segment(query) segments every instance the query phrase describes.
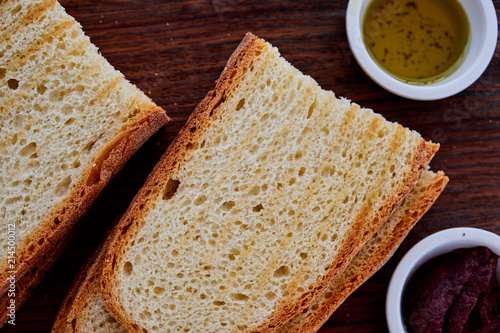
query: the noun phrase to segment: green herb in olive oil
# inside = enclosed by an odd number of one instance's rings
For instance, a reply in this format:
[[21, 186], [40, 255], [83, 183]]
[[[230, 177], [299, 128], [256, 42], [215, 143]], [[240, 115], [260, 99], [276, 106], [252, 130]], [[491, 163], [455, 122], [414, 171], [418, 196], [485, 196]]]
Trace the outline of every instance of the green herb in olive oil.
[[468, 44], [470, 28], [466, 13], [458, 0], [372, 0], [368, 6], [363, 23], [363, 32], [364, 42], [373, 59], [386, 71], [393, 76], [405, 82], [416, 84], [425, 84], [435, 82], [449, 75], [460, 65]]

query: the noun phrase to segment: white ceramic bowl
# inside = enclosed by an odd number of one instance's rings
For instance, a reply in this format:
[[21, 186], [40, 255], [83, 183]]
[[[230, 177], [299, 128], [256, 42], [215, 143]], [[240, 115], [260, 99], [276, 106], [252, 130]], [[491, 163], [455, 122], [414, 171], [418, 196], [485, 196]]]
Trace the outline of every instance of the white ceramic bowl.
[[[392, 276], [389, 286], [386, 299], [386, 317], [390, 333], [401, 333], [406, 332], [403, 322], [401, 303], [402, 299], [402, 295], [406, 284], [413, 273], [428, 260], [448, 252], [461, 248], [468, 248], [480, 246], [485, 246], [489, 248], [498, 255], [500, 255], [500, 236], [485, 230], [473, 228], [452, 228], [438, 232], [427, 237], [418, 243], [406, 254], [398, 265]], [[497, 278], [500, 285], [500, 261], [497, 267]]]
[[449, 76], [437, 82], [424, 85], [415, 85], [403, 82], [391, 76], [377, 65], [368, 52], [363, 41], [362, 32], [363, 19], [368, 5], [371, 0], [349, 0], [346, 15], [346, 25], [348, 40], [353, 54], [366, 74], [382, 87], [395, 94], [407, 98], [417, 100], [438, 100], [454, 95], [465, 89], [477, 80], [487, 67], [494, 53], [496, 47], [498, 32], [497, 18], [495, 9], [491, 0], [459, 0], [467, 15], [470, 25], [470, 40], [468, 49], [461, 65]]

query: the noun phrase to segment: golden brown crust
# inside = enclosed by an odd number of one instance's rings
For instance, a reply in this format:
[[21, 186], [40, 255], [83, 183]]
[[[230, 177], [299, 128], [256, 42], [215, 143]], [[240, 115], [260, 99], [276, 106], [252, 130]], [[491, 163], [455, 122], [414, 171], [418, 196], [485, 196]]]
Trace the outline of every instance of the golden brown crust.
[[335, 288], [328, 291], [332, 295], [320, 304], [318, 308], [308, 320], [296, 326], [287, 328], [287, 333], [294, 333], [317, 332], [337, 308], [343, 303], [346, 298], [367, 280], [385, 264], [394, 253], [410, 231], [414, 226], [433, 204], [444, 189], [449, 179], [440, 171], [435, 176], [431, 183], [413, 204], [400, 222], [393, 229], [390, 236], [382, 239], [376, 251], [372, 253], [363, 266], [356, 269], [346, 271], [331, 283]]
[[[91, 206], [111, 178], [122, 168], [125, 163], [147, 139], [169, 120], [164, 111], [160, 108], [152, 105], [151, 109], [146, 109], [136, 116], [134, 121], [129, 124], [127, 128], [117, 134], [98, 152], [73, 190], [66, 195], [66, 199], [61, 203], [45, 221], [38, 226], [36, 231], [31, 235], [29, 244], [19, 246], [16, 250], [16, 279], [21, 280], [26, 273], [34, 268], [36, 262], [42, 257], [51, 256], [57, 245], [63, 241], [70, 230]], [[1, 282], [0, 293], [4, 294], [8, 289], [7, 274], [8, 269], [3, 265], [0, 275]]]
[[[245, 37], [231, 57], [223, 71], [214, 91], [209, 92], [205, 98], [197, 107], [181, 131], [176, 139], [168, 149], [127, 211], [118, 226], [106, 255], [101, 281], [101, 294], [106, 307], [111, 314], [117, 319], [131, 332], [140, 332], [141, 328], [127, 317], [114, 291], [114, 281], [115, 267], [120, 266], [120, 260], [141, 228], [144, 222], [141, 218], [142, 212], [164, 186], [172, 177], [185, 160], [191, 146], [195, 144], [205, 130], [210, 126], [212, 118], [218, 116], [218, 106], [224, 102], [226, 92], [236, 86], [255, 57], [260, 53], [265, 41], [248, 32]], [[360, 213], [338, 254], [332, 261], [332, 265], [326, 268], [326, 273], [308, 293], [304, 293], [298, 300], [282, 302], [276, 312], [272, 314], [265, 323], [248, 330], [252, 332], [273, 332], [280, 326], [306, 307], [316, 297], [327, 288], [331, 281], [344, 270], [347, 264], [361, 247], [379, 227], [398, 205], [415, 184], [437, 149], [437, 146], [426, 142], [422, 139], [409, 170], [407, 180], [375, 214], [375, 218], [369, 223], [363, 222], [364, 216]]]

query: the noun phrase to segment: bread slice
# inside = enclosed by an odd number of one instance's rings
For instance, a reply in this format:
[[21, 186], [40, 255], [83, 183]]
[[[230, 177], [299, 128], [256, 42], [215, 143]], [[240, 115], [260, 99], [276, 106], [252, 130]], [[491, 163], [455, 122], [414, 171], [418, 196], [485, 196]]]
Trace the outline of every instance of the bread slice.
[[441, 171], [437, 173], [430, 171], [425, 171], [411, 192], [407, 195], [402, 203], [389, 218], [359, 252], [343, 273], [333, 281], [323, 294], [319, 296], [303, 311], [277, 330], [280, 333], [295, 333], [316, 332], [351, 293], [367, 280], [387, 262], [413, 227], [423, 215], [432, 205], [446, 186], [448, 179]]
[[[26, 272], [21, 278], [15, 281], [15, 298], [16, 310], [33, 294], [35, 288], [44, 278], [52, 266], [59, 258], [66, 247], [73, 239], [73, 231], [71, 234], [64, 238], [53, 248], [51, 252], [39, 257], [33, 264], [31, 269]], [[6, 315], [9, 313], [9, 308], [11, 297], [4, 295], [0, 300], [0, 326], [2, 326], [11, 318]]]
[[75, 278], [56, 316], [51, 332], [56, 333], [83, 332], [105, 332], [112, 333], [127, 332], [127, 330], [115, 319], [109, 314], [104, 305], [100, 295], [100, 278], [106, 247], [108, 242], [104, 241], [94, 254], [90, 256]]
[[18, 281], [37, 265], [38, 259], [51, 254], [55, 247], [90, 206], [108, 182], [146, 139], [168, 121], [165, 112], [129, 82], [107, 62], [84, 34], [79, 24], [54, 0], [11, 0], [0, 2], [0, 192], [0, 233], [6, 235], [11, 231], [16, 246], [9, 245], [7, 237], [0, 237], [0, 293], [4, 299], [8, 290], [7, 271], [15, 270]]
[[313, 79], [301, 73], [280, 56], [276, 47], [248, 33], [227, 64], [213, 91], [201, 102], [146, 182], [121, 220], [108, 250], [101, 279], [101, 293], [107, 309], [131, 332], [177, 332], [212, 331], [271, 332], [302, 310], [329, 285], [333, 278], [343, 271], [355, 254], [400, 203], [417, 181], [439, 146], [424, 141], [419, 134], [387, 121], [381, 116], [321, 89]]
[[[365, 245], [348, 267], [339, 277], [335, 279], [325, 293], [319, 296], [306, 309], [280, 328], [277, 332], [308, 332], [317, 330], [323, 323], [351, 292], [385, 263], [413, 226], [430, 207], [444, 188], [448, 179], [442, 172], [436, 173], [425, 171], [415, 186], [405, 198], [403, 202], [370, 240]], [[128, 332], [107, 311], [100, 295], [100, 276], [105, 252], [103, 249], [88, 272], [83, 270], [79, 273], [62, 305], [52, 329], [52, 333], [72, 332], [77, 333], [104, 332]], [[350, 282], [350, 277], [358, 277], [355, 283]], [[368, 268], [366, 272], [361, 269]], [[93, 262], [96, 256], [92, 256]]]
[[103, 246], [97, 250], [96, 255], [92, 256], [93, 261], [88, 271], [80, 271], [68, 294], [75, 296], [66, 303], [65, 308], [61, 307], [53, 327], [52, 333], [74, 332], [101, 333], [124, 333], [128, 332], [106, 309], [102, 300], [100, 290], [100, 279], [107, 242], [104, 242]]
[[67, 318], [76, 298], [78, 292], [82, 284], [86, 280], [87, 276], [90, 272], [91, 267], [96, 263], [96, 259], [101, 251], [102, 246], [100, 246], [93, 254], [89, 256], [79, 270], [77, 274], [63, 300], [61, 304], [58, 312], [54, 321], [51, 331], [53, 333], [66, 333], [71, 331], [68, 328], [67, 322]]

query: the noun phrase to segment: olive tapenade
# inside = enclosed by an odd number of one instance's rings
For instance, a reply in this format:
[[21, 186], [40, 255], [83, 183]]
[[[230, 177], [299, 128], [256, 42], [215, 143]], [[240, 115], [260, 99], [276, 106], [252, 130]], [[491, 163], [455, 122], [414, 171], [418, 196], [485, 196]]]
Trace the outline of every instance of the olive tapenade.
[[459, 249], [432, 259], [419, 268], [410, 280], [406, 288], [403, 300], [403, 313], [408, 331], [412, 333], [424, 332], [428, 333], [485, 332], [500, 332], [500, 320], [498, 313], [499, 292], [497, 283], [496, 270], [498, 262], [498, 256], [485, 246], [467, 249]]

